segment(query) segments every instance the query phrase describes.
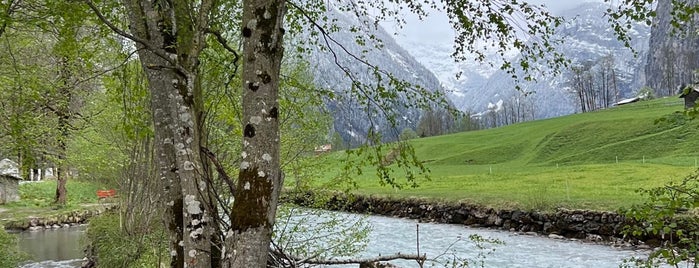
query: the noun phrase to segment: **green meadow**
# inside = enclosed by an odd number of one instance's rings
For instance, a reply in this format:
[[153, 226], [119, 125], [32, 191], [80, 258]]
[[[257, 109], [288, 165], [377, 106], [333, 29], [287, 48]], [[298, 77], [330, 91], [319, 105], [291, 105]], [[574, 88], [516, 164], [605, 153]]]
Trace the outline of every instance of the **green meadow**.
[[[608, 210], [616, 210], [641, 201], [643, 197], [637, 193], [636, 189], [660, 186], [670, 181], [679, 180], [696, 170], [699, 153], [699, 120], [692, 120], [677, 111], [683, 110], [682, 100], [675, 97], [635, 103], [594, 112], [517, 124], [499, 128], [411, 140], [418, 158], [430, 171], [429, 180], [421, 179], [417, 188], [396, 189], [380, 185], [373, 167], [360, 167], [361, 175], [351, 176], [358, 187], [356, 193], [403, 198], [426, 198], [441, 201], [462, 201], [500, 208], [513, 208], [551, 210], [558, 208]], [[342, 151], [320, 157], [328, 168], [315, 185], [338, 190], [343, 187], [334, 180], [351, 157]], [[397, 171], [391, 174], [399, 181], [406, 176]]]

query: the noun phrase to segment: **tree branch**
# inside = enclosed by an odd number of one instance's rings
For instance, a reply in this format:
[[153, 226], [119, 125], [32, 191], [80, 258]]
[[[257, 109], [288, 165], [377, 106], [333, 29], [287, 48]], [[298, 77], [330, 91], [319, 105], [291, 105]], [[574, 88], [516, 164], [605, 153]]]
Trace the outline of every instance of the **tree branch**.
[[413, 254], [406, 254], [396, 253], [396, 254], [384, 256], [380, 256], [369, 258], [361, 258], [339, 259], [326, 259], [328, 260], [320, 259], [313, 259], [305, 260], [302, 262], [306, 264], [329, 265], [355, 264], [370, 263], [386, 261], [398, 260], [399, 259], [406, 260], [425, 261], [427, 256], [423, 255], [421, 256]]
[[231, 47], [228, 43], [226, 39], [224, 38], [220, 32], [209, 28], [210, 29], [206, 29], [206, 32], [215, 36], [217, 41], [221, 44], [223, 48], [230, 52], [234, 55], [233, 64], [235, 67], [233, 73], [233, 74], [237, 73], [238, 67], [239, 67], [238, 62], [240, 57], [236, 50]]
[[2, 36], [6, 30], [9, 23], [10, 18], [16, 9], [17, 5], [16, 4], [20, 2], [15, 3], [14, 0], [10, 0], [7, 4], [7, 7], [5, 11], [4, 11], [6, 18], [2, 20], [2, 22], [0, 26], [0, 36]]
[[[179, 66], [160, 49], [156, 47], [151, 43], [148, 40], [140, 38], [136, 36], [132, 35], [121, 29], [108, 20], [95, 5], [91, 0], [84, 0], [84, 3], [86, 3], [99, 19], [101, 21], [109, 28], [115, 33], [132, 41], [140, 44], [150, 51], [168, 62], [174, 66]], [[175, 68], [183, 73], [187, 73], [181, 68]]]
[[235, 186], [230, 178], [227, 174], [224, 168], [217, 158], [208, 148], [204, 147], [200, 147], [201, 151], [205, 154], [216, 167], [216, 169], [219, 174], [226, 183], [230, 189], [230, 193], [233, 194], [235, 193]]

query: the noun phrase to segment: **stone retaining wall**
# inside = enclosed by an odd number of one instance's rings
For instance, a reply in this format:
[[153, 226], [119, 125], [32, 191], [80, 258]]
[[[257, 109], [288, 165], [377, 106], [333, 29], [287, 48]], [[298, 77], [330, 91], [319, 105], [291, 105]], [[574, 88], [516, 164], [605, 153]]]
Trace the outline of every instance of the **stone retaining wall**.
[[[605, 212], [581, 210], [565, 210], [561, 209], [554, 212], [542, 212], [504, 209], [498, 210], [477, 205], [461, 203], [442, 203], [418, 199], [392, 199], [367, 196], [356, 196], [348, 197], [342, 194], [335, 194], [327, 198], [322, 208], [332, 210], [415, 219], [426, 222], [431, 222], [451, 224], [462, 224], [477, 227], [492, 228], [520, 232], [534, 232], [540, 234], [598, 241], [618, 241], [622, 236], [621, 231], [624, 225], [628, 223], [623, 216], [613, 212]], [[309, 206], [314, 203], [314, 194], [305, 193], [301, 195], [288, 194], [283, 200], [287, 202], [303, 206]]]
[[102, 205], [100, 206], [91, 207], [67, 212], [55, 215], [36, 217], [38, 216], [31, 216], [21, 219], [16, 219], [8, 221], [3, 224], [6, 230], [17, 230], [21, 231], [28, 230], [36, 230], [66, 227], [81, 224], [85, 224], [89, 218], [111, 210], [116, 209], [117, 205]]

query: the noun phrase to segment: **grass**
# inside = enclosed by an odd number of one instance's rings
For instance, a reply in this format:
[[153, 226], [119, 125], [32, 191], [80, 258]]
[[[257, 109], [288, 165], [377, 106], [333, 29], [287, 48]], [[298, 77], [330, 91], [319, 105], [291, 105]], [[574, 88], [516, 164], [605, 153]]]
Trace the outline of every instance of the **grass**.
[[[19, 202], [13, 202], [6, 205], [9, 207], [53, 207], [56, 188], [56, 180], [49, 180], [35, 183], [24, 183], [19, 186], [20, 198]], [[75, 207], [80, 204], [87, 203], [97, 203], [96, 191], [101, 188], [94, 183], [71, 180], [69, 180], [66, 185], [67, 193], [67, 202], [66, 207]]]
[[[627, 207], [642, 200], [636, 189], [660, 186], [672, 180], [679, 180], [695, 170], [699, 156], [699, 124], [675, 112], [683, 108], [682, 102], [675, 98], [664, 98], [594, 112], [523, 123], [499, 128], [412, 140], [417, 156], [431, 171], [431, 181], [420, 181], [420, 188], [397, 190], [380, 186], [372, 167], [361, 168], [362, 174], [355, 177], [358, 193], [402, 197], [419, 197], [449, 201], [467, 201], [499, 208], [518, 208], [548, 210], [557, 208], [610, 210]], [[346, 154], [339, 152], [323, 157], [331, 168], [315, 183], [325, 185], [338, 175], [347, 158]], [[397, 172], [393, 172], [397, 180], [405, 176]]]
[[60, 214], [67, 211], [71, 211], [79, 208], [83, 205], [97, 203], [96, 190], [100, 189], [98, 185], [90, 182], [84, 182], [72, 180], [68, 181], [66, 186], [68, 194], [67, 203], [65, 206], [59, 207], [53, 203], [56, 189], [56, 180], [49, 180], [47, 181], [32, 183], [27, 183], [19, 185], [20, 200], [16, 202], [0, 205], [0, 226], [5, 222], [30, 216], [51, 216]]

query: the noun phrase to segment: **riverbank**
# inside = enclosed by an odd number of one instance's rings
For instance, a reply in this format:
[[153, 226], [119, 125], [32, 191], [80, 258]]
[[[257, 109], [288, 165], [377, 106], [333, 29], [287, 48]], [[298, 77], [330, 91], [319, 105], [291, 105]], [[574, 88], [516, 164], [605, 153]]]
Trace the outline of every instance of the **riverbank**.
[[0, 225], [9, 230], [29, 230], [52, 229], [87, 223], [88, 219], [115, 208], [118, 204], [110, 203], [117, 200], [105, 199], [99, 200], [95, 192], [102, 188], [95, 183], [71, 180], [66, 185], [68, 193], [66, 205], [60, 206], [54, 204], [56, 185], [56, 180], [47, 180], [47, 181], [23, 183], [19, 185], [20, 200], [6, 204], [0, 205]]
[[529, 234], [543, 235], [553, 238], [564, 239], [577, 239], [591, 242], [611, 244], [621, 247], [648, 247], [644, 244], [657, 242], [653, 238], [629, 239], [621, 233], [625, 225], [632, 224], [624, 216], [614, 212], [558, 209], [552, 212], [543, 212], [514, 209], [496, 209], [478, 205], [459, 202], [441, 202], [425, 199], [410, 198], [400, 199], [373, 196], [355, 195], [351, 196], [340, 193], [325, 194], [320, 195], [308, 192], [301, 194], [288, 193], [283, 198], [284, 202], [301, 206], [318, 208], [336, 211], [414, 219], [423, 222], [430, 222], [448, 224], [458, 224], [475, 227], [489, 228]]
[[18, 213], [22, 216], [16, 216], [17, 211], [13, 210], [7, 210], [0, 213], [0, 226], [7, 230], [18, 231], [36, 231], [44, 229], [51, 229], [64, 228], [82, 224], [86, 224], [89, 219], [102, 213], [116, 209], [118, 206], [114, 203], [105, 203], [103, 204], [98, 203], [94, 204], [81, 204], [79, 208], [71, 209], [65, 209], [57, 211], [47, 210], [33, 210], [33, 213], [28, 214], [24, 213]]

